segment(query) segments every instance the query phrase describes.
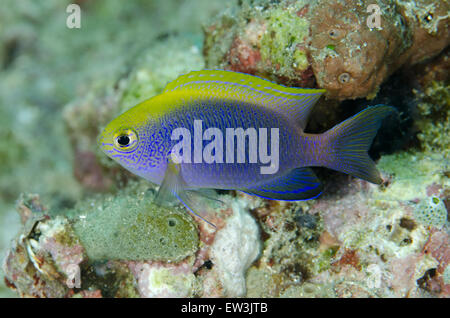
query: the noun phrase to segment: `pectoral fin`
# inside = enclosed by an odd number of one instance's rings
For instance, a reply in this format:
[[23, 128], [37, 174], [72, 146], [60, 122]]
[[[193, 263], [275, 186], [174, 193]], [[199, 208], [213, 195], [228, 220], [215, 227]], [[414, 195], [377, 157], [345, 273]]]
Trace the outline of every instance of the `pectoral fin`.
[[215, 228], [216, 226], [195, 212], [193, 211], [201, 211], [206, 209], [201, 205], [199, 200], [195, 198], [195, 191], [189, 190], [186, 189], [186, 185], [180, 173], [180, 165], [173, 162], [169, 161], [164, 178], [158, 191], [155, 197], [155, 203], [162, 206], [165, 206], [176, 199], [182, 203], [188, 210], [188, 211], [201, 219]]
[[251, 188], [241, 189], [243, 192], [269, 199], [278, 200], [293, 201], [313, 199], [319, 196], [322, 192], [322, 185], [310, 168], [296, 168], [285, 175], [260, 186]]

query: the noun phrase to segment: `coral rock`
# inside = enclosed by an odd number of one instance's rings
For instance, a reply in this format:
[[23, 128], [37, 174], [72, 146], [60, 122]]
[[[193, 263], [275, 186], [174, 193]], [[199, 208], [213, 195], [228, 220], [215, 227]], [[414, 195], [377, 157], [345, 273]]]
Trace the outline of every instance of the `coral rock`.
[[25, 196], [17, 208], [21, 214], [26, 209], [25, 224], [4, 261], [5, 281], [10, 288], [17, 290], [20, 296], [43, 297], [195, 297], [242, 296], [246, 294], [245, 273], [260, 252], [259, 231], [257, 224], [248, 212], [248, 204], [226, 196], [222, 197], [228, 208], [208, 211], [208, 218], [218, 226], [216, 230], [204, 222], [197, 227], [189, 214], [178, 207], [172, 209], [157, 207], [152, 204], [152, 191], [143, 191], [147, 186], [131, 182], [119, 195], [104, 197], [95, 201], [81, 203], [71, 210], [54, 217], [41, 214], [38, 196]]
[[302, 87], [318, 86], [327, 89], [327, 96], [335, 100], [352, 99], [362, 97], [373, 98], [386, 78], [402, 66], [408, 66], [435, 56], [450, 44], [450, 34], [448, 26], [450, 5], [447, 1], [422, 0], [418, 2], [386, 0], [378, 1], [375, 10], [371, 6], [373, 1], [329, 0], [299, 1], [262, 2], [260, 6], [252, 6], [245, 2], [235, 14], [226, 13], [213, 25], [205, 29], [205, 42], [204, 51], [207, 67], [235, 70], [263, 76], [283, 84]]

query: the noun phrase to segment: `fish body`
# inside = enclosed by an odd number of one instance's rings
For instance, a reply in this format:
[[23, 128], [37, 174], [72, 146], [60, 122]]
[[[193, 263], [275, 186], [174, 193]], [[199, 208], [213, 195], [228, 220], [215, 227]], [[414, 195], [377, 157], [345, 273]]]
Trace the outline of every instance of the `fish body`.
[[[299, 129], [283, 116], [279, 116], [275, 111], [244, 103], [238, 104], [232, 101], [227, 101], [211, 106], [204, 106], [201, 101], [194, 98], [188, 105], [181, 106], [162, 119], [160, 123], [162, 138], [157, 142], [153, 141], [154, 146], [162, 150], [161, 160], [157, 163], [159, 172], [155, 174], [149, 173], [143, 168], [145, 178], [159, 184], [161, 183], [167, 166], [169, 150], [173, 148], [178, 141], [171, 140], [171, 132], [178, 127], [185, 127], [191, 134], [191, 150], [190, 163], [182, 162], [181, 167], [182, 175], [187, 185], [193, 188], [204, 188], [231, 189], [244, 188], [256, 183], [265, 182], [268, 178], [272, 179], [287, 172], [300, 165], [305, 166], [308, 162], [308, 157], [298, 146], [305, 137], [301, 135]], [[226, 128], [242, 128], [243, 132], [252, 129], [257, 132], [261, 129], [269, 129], [267, 144], [271, 143], [270, 129], [277, 128], [279, 133], [279, 169], [274, 173], [269, 175], [260, 173], [261, 166], [268, 166], [256, 158], [256, 162], [250, 164], [249, 151], [246, 151], [244, 163], [237, 163], [237, 142], [235, 138], [233, 163], [226, 163], [226, 154], [224, 150], [220, 158], [221, 163], [210, 163], [203, 161], [195, 163], [194, 153], [197, 148], [203, 150], [212, 141], [202, 140], [200, 144], [195, 142], [195, 120], [201, 124], [196, 126], [201, 130], [196, 133], [202, 135], [211, 128], [220, 130], [223, 137], [221, 143], [225, 148], [226, 140]], [[250, 146], [248, 138], [245, 145]]]
[[383, 118], [393, 111], [393, 107], [383, 106], [370, 107], [322, 134], [306, 134], [304, 129], [313, 106], [323, 93], [323, 89], [305, 89], [285, 87], [251, 75], [227, 71], [206, 71], [189, 72], [168, 85], [162, 93], [136, 106], [118, 117], [107, 126], [100, 137], [100, 146], [106, 154], [132, 172], [161, 186], [159, 191], [173, 194], [186, 205], [188, 198], [182, 194], [185, 190], [206, 188], [239, 190], [266, 198], [282, 200], [302, 200], [314, 198], [322, 193], [322, 185], [309, 167], [322, 166], [347, 173], [374, 183], [381, 183], [381, 178], [367, 152]]

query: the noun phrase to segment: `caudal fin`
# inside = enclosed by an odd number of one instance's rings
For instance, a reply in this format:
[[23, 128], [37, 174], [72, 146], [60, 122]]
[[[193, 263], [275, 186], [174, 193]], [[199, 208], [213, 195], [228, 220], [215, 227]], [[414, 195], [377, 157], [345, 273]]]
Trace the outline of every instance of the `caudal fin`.
[[383, 119], [395, 111], [395, 108], [382, 105], [368, 107], [368, 108], [360, 112], [326, 132], [329, 143], [330, 151], [331, 151], [327, 166], [332, 169], [346, 173], [373, 183], [379, 184], [383, 181], [374, 163], [368, 155], [368, 151]]

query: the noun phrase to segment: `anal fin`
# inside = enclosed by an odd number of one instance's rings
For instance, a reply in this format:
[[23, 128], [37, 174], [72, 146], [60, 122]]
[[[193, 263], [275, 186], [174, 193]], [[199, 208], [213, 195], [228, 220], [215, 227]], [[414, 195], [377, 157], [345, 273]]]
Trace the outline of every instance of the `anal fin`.
[[239, 189], [246, 193], [268, 199], [277, 200], [292, 201], [307, 200], [317, 198], [322, 192], [322, 185], [310, 168], [298, 168], [292, 170], [287, 174], [260, 186], [243, 189]]

